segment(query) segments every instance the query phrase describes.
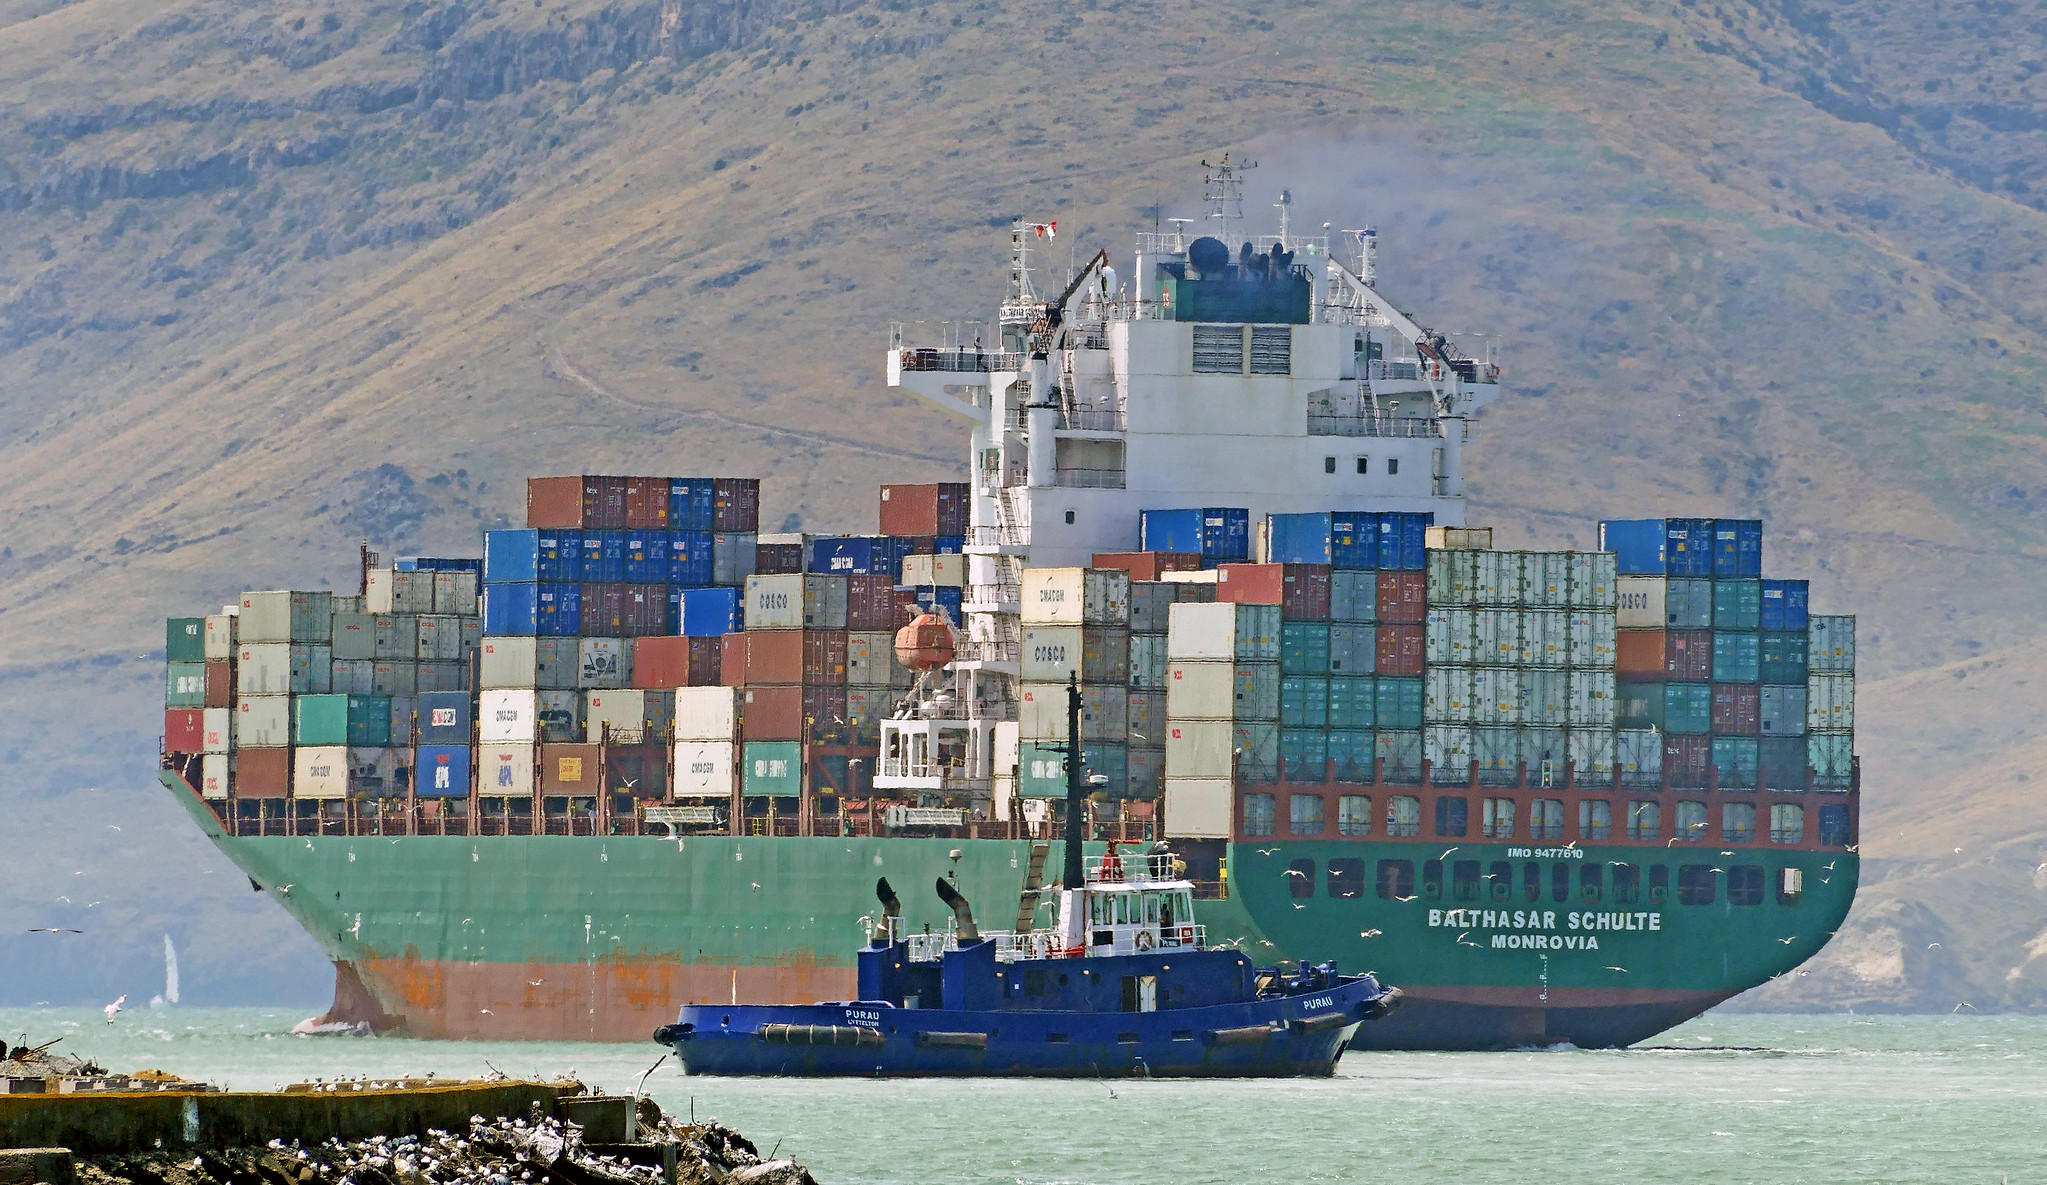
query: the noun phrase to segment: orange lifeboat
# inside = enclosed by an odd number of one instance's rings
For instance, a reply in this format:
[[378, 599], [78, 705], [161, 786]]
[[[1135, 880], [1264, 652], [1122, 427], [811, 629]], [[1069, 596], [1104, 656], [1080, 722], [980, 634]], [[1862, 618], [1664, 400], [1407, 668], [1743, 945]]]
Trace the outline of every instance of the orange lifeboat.
[[941, 668], [951, 663], [955, 656], [955, 637], [953, 627], [939, 614], [926, 612], [920, 615], [896, 633], [894, 643], [897, 659], [909, 670], [918, 672]]

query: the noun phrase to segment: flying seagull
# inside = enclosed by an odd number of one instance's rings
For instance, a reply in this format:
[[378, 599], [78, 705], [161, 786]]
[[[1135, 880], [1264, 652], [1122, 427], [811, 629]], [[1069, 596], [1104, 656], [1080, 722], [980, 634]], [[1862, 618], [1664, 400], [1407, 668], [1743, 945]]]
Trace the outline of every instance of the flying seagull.
[[103, 1007], [103, 1011], [108, 1025], [112, 1025], [117, 1014], [123, 1010], [122, 1006], [127, 997], [123, 994], [113, 1002]]
[[78, 934], [82, 934], [82, 930], [67, 928], [52, 928], [39, 927], [32, 928], [27, 932], [34, 933], [43, 933], [60, 934], [65, 933]]

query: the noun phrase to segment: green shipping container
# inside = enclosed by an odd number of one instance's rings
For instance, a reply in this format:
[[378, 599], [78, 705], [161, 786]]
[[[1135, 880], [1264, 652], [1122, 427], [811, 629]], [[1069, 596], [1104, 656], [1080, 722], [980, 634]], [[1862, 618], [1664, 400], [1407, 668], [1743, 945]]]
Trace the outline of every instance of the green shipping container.
[[1369, 730], [1349, 729], [1332, 729], [1328, 736], [1329, 757], [1333, 758], [1336, 781], [1363, 782], [1369, 780], [1373, 772], [1375, 752], [1375, 734]]
[[205, 662], [205, 618], [173, 618], [166, 621], [166, 660], [173, 663]]
[[[1065, 765], [1066, 755], [1051, 743], [1041, 744], [1026, 742], [1020, 746], [1018, 764], [1019, 792], [1026, 797], [1064, 798], [1068, 792]], [[1100, 773], [1108, 779], [1107, 784], [1088, 784], [1087, 793], [1105, 793], [1113, 797], [1126, 796], [1128, 777], [1128, 745], [1121, 742], [1084, 742], [1082, 748], [1083, 778]]]
[[1284, 622], [1281, 631], [1281, 672], [1288, 675], [1313, 675], [1326, 674], [1330, 668], [1330, 625], [1325, 622]]
[[205, 706], [205, 662], [171, 662], [167, 667], [165, 704], [167, 708], [199, 708]]
[[302, 746], [321, 746], [344, 745], [349, 744], [349, 696], [330, 694], [309, 694], [292, 696], [294, 744]]
[[1806, 769], [1809, 756], [1807, 739], [1801, 736], [1785, 737], [1761, 737], [1759, 748], [1760, 779], [1768, 790], [1803, 790], [1806, 782]]
[[1809, 635], [1805, 631], [1785, 632], [1770, 631], [1760, 635], [1760, 658], [1759, 667], [1760, 681], [1767, 684], [1794, 685], [1804, 683], [1808, 677]]
[[802, 788], [801, 742], [797, 741], [750, 741], [745, 743], [743, 752], [742, 791], [745, 796], [800, 797]]
[[[1376, 680], [1371, 676], [1350, 677], [1332, 676], [1328, 682], [1328, 725], [1331, 729], [1368, 730], [1376, 727]], [[1364, 745], [1365, 762], [1369, 764], [1371, 748], [1369, 740]]]
[[1291, 675], [1280, 678], [1280, 722], [1283, 728], [1325, 728], [1328, 724], [1329, 694], [1331, 680], [1319, 676]]
[[1329, 754], [1329, 733], [1320, 728], [1282, 728], [1279, 737], [1280, 756], [1285, 765], [1285, 777], [1287, 781], [1301, 783], [1320, 783], [1324, 780]]
[[1757, 784], [1759, 752], [1757, 738], [1719, 736], [1712, 739], [1712, 760], [1717, 769], [1719, 787], [1730, 789], [1754, 789]]
[[1761, 580], [1716, 580], [1713, 585], [1713, 608], [1712, 627], [1716, 630], [1755, 631], [1760, 628]]
[[1652, 694], [1647, 707], [1647, 723], [1673, 735], [1705, 735], [1711, 731], [1711, 685], [1703, 683], [1668, 683], [1662, 685], [1663, 695], [1660, 704]]
[[388, 747], [391, 743], [391, 696], [351, 695], [347, 698], [347, 716], [348, 744], [355, 747], [375, 748]]
[[1421, 677], [1399, 677], [1381, 676], [1376, 679], [1375, 728], [1400, 731], [1418, 730], [1422, 727], [1424, 694]]
[[1713, 638], [1712, 681], [1722, 683], [1756, 683], [1760, 681], [1760, 639], [1758, 634], [1715, 630]]

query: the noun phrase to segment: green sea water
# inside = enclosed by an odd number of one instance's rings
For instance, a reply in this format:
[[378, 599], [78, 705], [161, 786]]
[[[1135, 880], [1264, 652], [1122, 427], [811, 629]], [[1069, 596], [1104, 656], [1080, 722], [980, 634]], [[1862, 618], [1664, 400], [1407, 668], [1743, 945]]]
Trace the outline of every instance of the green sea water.
[[[1333, 1079], [1248, 1082], [813, 1081], [688, 1078], [667, 1063], [647, 1080], [649, 1093], [671, 1111], [715, 1117], [808, 1166], [824, 1185], [1014, 1183], [1029, 1185], [1184, 1185], [1265, 1182], [1635, 1183], [2047, 1182], [2047, 1018], [1707, 1015], [1634, 1050], [1346, 1054]], [[301, 1010], [179, 1008], [122, 1013], [110, 1027], [95, 1011], [0, 1008], [0, 1038], [66, 1038], [59, 1047], [116, 1069], [159, 1068], [251, 1090], [318, 1076], [424, 1074], [472, 1077], [492, 1067], [520, 1076], [565, 1073], [622, 1092], [661, 1055], [653, 1044], [438, 1043], [386, 1037], [291, 1037]]]

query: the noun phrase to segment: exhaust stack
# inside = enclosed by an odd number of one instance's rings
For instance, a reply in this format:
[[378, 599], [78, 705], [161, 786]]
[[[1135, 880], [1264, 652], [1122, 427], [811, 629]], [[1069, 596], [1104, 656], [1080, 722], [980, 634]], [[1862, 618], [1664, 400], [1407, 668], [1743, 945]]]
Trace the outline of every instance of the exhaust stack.
[[962, 943], [978, 942], [980, 936], [972, 915], [969, 901], [941, 876], [936, 881], [936, 891], [943, 902], [953, 911], [956, 920], [958, 941]]

